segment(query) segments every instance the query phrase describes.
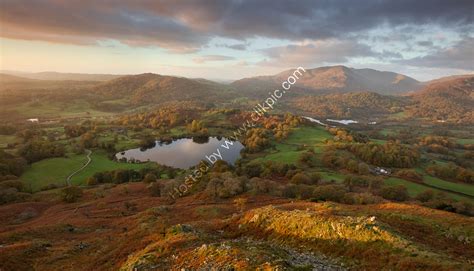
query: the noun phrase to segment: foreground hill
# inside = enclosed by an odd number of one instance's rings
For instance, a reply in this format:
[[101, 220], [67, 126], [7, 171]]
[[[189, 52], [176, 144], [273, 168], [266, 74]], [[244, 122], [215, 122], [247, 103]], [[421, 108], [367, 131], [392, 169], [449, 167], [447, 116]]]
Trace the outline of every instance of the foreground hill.
[[150, 196], [144, 183], [132, 183], [113, 186], [105, 186], [88, 189], [78, 203], [62, 203], [54, 191], [38, 193], [35, 201], [0, 206], [0, 265], [3, 270], [312, 270], [435, 270], [471, 270], [473, 228], [472, 218], [408, 204], [388, 203], [365, 205], [348, 205], [329, 202], [316, 203], [265, 196], [245, 196], [247, 202], [242, 209], [234, 205], [232, 199], [220, 200], [201, 199], [197, 197], [180, 198], [174, 203], [168, 202], [166, 198]]
[[[356, 69], [343, 66], [332, 66], [305, 70], [307, 71], [297, 82], [294, 86], [300, 91], [305, 91], [309, 93], [353, 92], [368, 91], [384, 94], [389, 94], [394, 95], [406, 93], [418, 89], [421, 84], [416, 80], [404, 75], [392, 72], [379, 71], [371, 69]], [[275, 88], [281, 88], [281, 83], [287, 80], [288, 76], [292, 75], [294, 70], [289, 70], [272, 76], [263, 76], [241, 79], [232, 83], [232, 85], [244, 93], [258, 95], [258, 93], [263, 91], [265, 93]]]
[[106, 82], [100, 84], [93, 89], [96, 93], [110, 98], [125, 99], [129, 99], [133, 105], [172, 101], [191, 101], [193, 100], [215, 102], [222, 101], [226, 98], [232, 97], [232, 92], [229, 87], [211, 81], [200, 79], [192, 79], [180, 77], [167, 76], [149, 73], [144, 74], [125, 76]]
[[474, 114], [472, 109], [474, 108], [474, 75], [470, 75], [466, 76], [456, 77], [436, 80], [428, 84], [419, 92], [413, 95], [412, 98], [416, 101], [416, 105], [411, 109], [411, 113], [415, 116], [430, 118], [430, 119], [442, 121], [454, 121], [466, 123], [474, 123]]

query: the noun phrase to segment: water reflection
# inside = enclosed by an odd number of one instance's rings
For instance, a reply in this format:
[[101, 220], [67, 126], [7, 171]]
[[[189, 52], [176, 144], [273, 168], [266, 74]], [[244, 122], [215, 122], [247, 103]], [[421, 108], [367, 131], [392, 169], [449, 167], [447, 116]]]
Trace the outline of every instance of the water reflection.
[[220, 145], [225, 145], [225, 140], [231, 141], [221, 137], [205, 137], [185, 138], [169, 141], [157, 141], [151, 148], [143, 149], [138, 148], [125, 151], [116, 154], [116, 158], [120, 160], [120, 159], [124, 158], [128, 160], [135, 160], [144, 162], [151, 161], [170, 166], [185, 169], [195, 165], [200, 161], [206, 159], [206, 156], [216, 152], [218, 147], [223, 159], [232, 165], [240, 156], [240, 150], [245, 147], [240, 142], [236, 141], [227, 149]]

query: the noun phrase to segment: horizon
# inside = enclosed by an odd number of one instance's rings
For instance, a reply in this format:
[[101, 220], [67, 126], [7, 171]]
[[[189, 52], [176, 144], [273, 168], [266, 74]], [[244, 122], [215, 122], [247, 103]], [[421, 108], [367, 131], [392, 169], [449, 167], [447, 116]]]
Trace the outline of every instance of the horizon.
[[[130, 76], [144, 74], [153, 74], [157, 75], [179, 77], [193, 79], [203, 79], [213, 81], [220, 83], [230, 83], [237, 80], [255, 77], [262, 76], [272, 76], [278, 73], [270, 74], [265, 74], [253, 76], [239, 78], [229, 79], [213, 78], [199, 77], [190, 77], [184, 76], [177, 74], [168, 74], [152, 72], [145, 72], [129, 74], [111, 73], [97, 73], [79, 72], [57, 71], [43, 71], [33, 72], [29, 71], [9, 70], [0, 70], [0, 73], [22, 77], [22, 74], [35, 74], [48, 73], [67, 74], [90, 75], [99, 75], [122, 76]], [[341, 66], [351, 69], [369, 69], [381, 72], [391, 72], [407, 76], [422, 83], [447, 77], [454, 76], [473, 75], [474, 71], [470, 72], [472, 73], [450, 74], [439, 77], [434, 77], [428, 80], [421, 80], [412, 76], [405, 74], [398, 73], [394, 71], [384, 70], [380, 70], [369, 68], [363, 67], [357, 68], [349, 66], [343, 65], [332, 65], [330, 66], [320, 66], [316, 67], [304, 68], [307, 70], [311, 70], [321, 68], [329, 68]], [[282, 70], [279, 72], [289, 71], [295, 68], [291, 68], [289, 69]], [[47, 79], [37, 79], [40, 80], [49, 80]]]
[[31, 1], [1, 2], [0, 25], [0, 70], [38, 72], [51, 71], [67, 73], [111, 74], [124, 75], [150, 72], [159, 74], [226, 81], [255, 76], [275, 74], [296, 66], [317, 67], [341, 65], [357, 68], [368, 68], [399, 73], [423, 82], [450, 75], [471, 74], [474, 70], [474, 25], [470, 1], [449, 2], [433, 0], [427, 0], [414, 3], [407, 1], [384, 1], [357, 3], [341, 1], [335, 1], [325, 5], [318, 5], [318, 1], [291, 3], [282, 1], [272, 2], [223, 1], [213, 4], [204, 1], [175, 3], [153, 2], [128, 3], [118, 1], [112, 8], [101, 2], [92, 3], [44, 1]]

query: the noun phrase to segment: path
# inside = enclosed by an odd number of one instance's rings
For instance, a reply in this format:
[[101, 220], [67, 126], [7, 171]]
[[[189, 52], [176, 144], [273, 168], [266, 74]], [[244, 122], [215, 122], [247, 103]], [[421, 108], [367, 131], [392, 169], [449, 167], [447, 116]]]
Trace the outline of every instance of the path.
[[72, 173], [66, 178], [66, 182], [69, 187], [70, 185], [70, 180], [73, 176], [81, 171], [89, 165], [92, 160], [90, 156], [91, 156], [92, 152], [93, 151], [87, 150], [86, 150], [88, 154], [87, 153], [87, 157], [88, 161], [80, 168]]

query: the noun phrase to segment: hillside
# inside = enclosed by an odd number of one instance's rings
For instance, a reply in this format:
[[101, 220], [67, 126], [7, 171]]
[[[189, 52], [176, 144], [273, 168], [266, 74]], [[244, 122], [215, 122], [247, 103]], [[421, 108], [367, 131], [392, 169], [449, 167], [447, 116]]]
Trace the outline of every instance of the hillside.
[[30, 83], [37, 82], [36, 80], [26, 78], [18, 76], [6, 74], [4, 73], [0, 73], [0, 83], [4, 84], [13, 83], [32, 82]]
[[416, 105], [411, 108], [410, 111], [414, 116], [429, 118], [433, 120], [462, 122], [465, 123], [474, 123], [474, 114], [472, 110], [474, 107], [474, 75], [460, 77], [448, 78], [436, 80], [426, 85], [423, 89], [412, 96], [413, 100], [416, 101]]
[[12, 75], [8, 74], [0, 73], [0, 92], [8, 92], [9, 95], [19, 95], [26, 94], [30, 96], [41, 95], [48, 93], [59, 92], [55, 94], [66, 95], [70, 94], [71, 90], [79, 88], [83, 89], [87, 89], [97, 84], [97, 82], [93, 81], [85, 81], [63, 80], [43, 80], [26, 78], [21, 76]]
[[[368, 91], [384, 94], [396, 95], [406, 93], [418, 89], [421, 84], [417, 80], [401, 74], [370, 69], [356, 69], [343, 66], [331, 66], [306, 70], [304, 76], [300, 78], [294, 86], [298, 92], [315, 93], [353, 92]], [[232, 83], [232, 85], [244, 93], [251, 94], [257, 94], [261, 91], [266, 92], [269, 90], [280, 87], [281, 83], [287, 79], [293, 72], [293, 70], [288, 70], [272, 76], [263, 76], [241, 79]]]
[[333, 94], [304, 96], [293, 99], [290, 103], [291, 107], [298, 112], [304, 114], [318, 117], [353, 118], [362, 118], [374, 117], [375, 115], [396, 113], [402, 111], [404, 107], [410, 103], [409, 98], [402, 97], [386, 96], [371, 92], [355, 92], [351, 93], [339, 93]]
[[223, 101], [226, 97], [230, 98], [232, 93], [229, 87], [211, 81], [199, 79], [190, 79], [182, 77], [165, 76], [151, 73], [144, 74], [125, 76], [106, 82], [100, 84], [92, 89], [98, 94], [110, 98], [128, 99], [134, 105], [160, 102], [177, 101], [188, 101], [195, 100], [212, 102]]
[[468, 270], [473, 267], [469, 262], [473, 255], [471, 240], [473, 235], [472, 218], [408, 204], [386, 203], [354, 206], [329, 202], [315, 203], [264, 196], [246, 196], [248, 201], [240, 211], [231, 200], [212, 201], [186, 197], [172, 204], [164, 198], [150, 196], [144, 183], [131, 183], [114, 186], [103, 186], [86, 190], [82, 199], [75, 203], [61, 203], [56, 190], [37, 194], [36, 201], [0, 206], [0, 261], [5, 270], [280, 270], [308, 270], [312, 267], [321, 270]]
[[124, 75], [102, 74], [96, 74], [78, 73], [74, 73], [48, 72], [44, 72], [30, 73], [26, 72], [6, 71], [2, 71], [2, 73], [15, 76], [19, 76], [25, 78], [31, 79], [60, 81], [64, 80], [85, 81], [106, 81], [114, 79]]

